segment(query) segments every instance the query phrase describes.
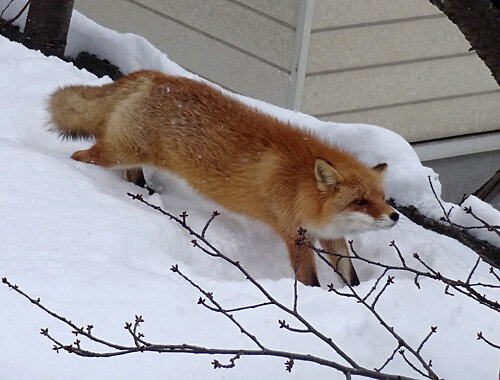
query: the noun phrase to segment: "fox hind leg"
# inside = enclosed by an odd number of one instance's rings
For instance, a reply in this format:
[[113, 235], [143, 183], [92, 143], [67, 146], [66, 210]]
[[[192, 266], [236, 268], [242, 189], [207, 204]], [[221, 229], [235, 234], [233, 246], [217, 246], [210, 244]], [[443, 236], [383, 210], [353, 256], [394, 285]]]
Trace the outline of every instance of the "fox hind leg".
[[[110, 149], [102, 140], [98, 140], [91, 148], [74, 152], [71, 158], [75, 160], [104, 167], [111, 167], [123, 165], [137, 165], [137, 162], [128, 162], [127, 155], [121, 155], [114, 150]], [[147, 186], [142, 167], [138, 166], [136, 168], [126, 169], [125, 172], [125, 177], [128, 181], [148, 190], [149, 194], [152, 195], [156, 191]]]
[[145, 189], [148, 190], [149, 194], [150, 195], [154, 194], [156, 191], [152, 188], [148, 186], [146, 181], [142, 167], [138, 167], [134, 168], [126, 169], [124, 175], [125, 173], [125, 179], [130, 182], [135, 184], [136, 185]]
[[112, 167], [120, 164], [120, 161], [115, 152], [106, 147], [107, 146], [98, 140], [91, 148], [84, 150], [77, 151], [70, 157], [74, 160], [105, 167]]
[[146, 188], [146, 182], [142, 168], [143, 167], [139, 167], [135, 168], [125, 169], [125, 178], [126, 180], [135, 184], [140, 187]]

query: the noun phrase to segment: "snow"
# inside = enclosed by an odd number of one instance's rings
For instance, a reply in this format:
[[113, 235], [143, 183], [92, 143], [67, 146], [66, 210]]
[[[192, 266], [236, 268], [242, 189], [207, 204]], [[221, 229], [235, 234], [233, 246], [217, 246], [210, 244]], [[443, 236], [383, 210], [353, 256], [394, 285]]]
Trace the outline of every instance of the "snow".
[[[227, 211], [195, 192], [179, 177], [147, 168], [148, 182], [161, 193], [151, 196], [123, 179], [120, 172], [72, 161], [70, 154], [91, 143], [63, 141], [48, 131], [45, 103], [48, 95], [59, 86], [74, 84], [98, 85], [109, 82], [52, 57], [48, 57], [0, 37], [0, 184], [0, 277], [5, 276], [55, 311], [82, 325], [94, 324], [94, 333], [123, 344], [133, 344], [122, 325], [136, 314], [144, 315], [143, 333], [153, 342], [194, 344], [219, 347], [254, 347], [228, 320], [195, 304], [200, 294], [169, 269], [174, 264], [204, 288], [214, 292], [217, 301], [230, 308], [264, 301], [262, 296], [233, 268], [192, 248], [189, 235], [171, 221], [125, 195], [142, 191], [146, 199], [177, 215], [187, 210], [189, 224], [200, 231], [214, 210], [222, 212], [208, 229], [207, 237], [228, 256], [239, 261], [276, 297], [291, 306], [293, 299], [293, 278], [284, 243], [261, 223]], [[110, 359], [87, 359], [52, 351], [50, 342], [39, 334], [39, 329], [47, 326], [52, 334], [70, 344], [75, 337], [62, 325], [4, 286], [0, 288], [0, 379], [158, 379], [174, 375], [180, 379], [255, 379], [321, 378], [344, 379], [343, 374], [312, 364], [296, 363], [290, 376], [284, 369], [284, 360], [273, 358], [241, 358], [232, 370], [213, 370], [209, 356], [137, 354]], [[421, 289], [416, 289], [411, 275], [395, 272], [395, 282], [380, 299], [376, 308], [399, 334], [416, 346], [434, 325], [439, 330], [422, 349], [425, 359], [432, 359], [435, 372], [447, 379], [495, 379], [498, 375], [498, 351], [475, 339], [478, 330], [494, 342], [500, 342], [498, 314], [460, 295], [446, 296], [442, 285], [420, 278]], [[429, 175], [439, 195], [439, 177], [430, 169], [422, 166], [410, 145], [401, 136], [377, 126], [329, 123], [253, 99], [233, 95], [259, 109], [319, 135], [349, 151], [371, 166], [385, 161], [390, 165], [386, 177], [387, 194], [402, 204], [414, 204], [430, 216], [438, 217], [443, 214], [428, 184]], [[361, 305], [318, 288], [299, 286], [299, 310], [320, 330], [367, 368], [380, 366], [397, 344]], [[403, 217], [395, 229], [351, 237], [359, 254], [394, 265], [400, 261], [389, 243], [394, 239], [407, 261], [415, 264], [412, 254], [416, 251], [428, 263], [448, 277], [465, 279], [475, 262], [476, 254], [456, 241], [423, 229]], [[69, 36], [68, 55], [87, 49], [117, 64], [127, 73], [143, 67], [199, 79], [178, 66], [141, 37], [105, 29], [75, 11]], [[293, 350], [342, 361], [324, 344], [307, 335], [296, 334], [278, 328], [278, 319], [292, 320], [275, 309], [269, 308], [237, 313], [238, 319], [269, 348]], [[476, 214], [494, 224], [500, 224], [500, 213], [472, 196], [465, 202]], [[357, 289], [363, 294], [371, 288], [380, 271], [361, 263], [354, 263], [362, 283]], [[457, 223], [471, 226], [475, 221], [456, 205], [443, 203]], [[398, 356], [388, 367], [386, 372], [417, 376]], [[474, 275], [474, 281], [494, 282], [483, 262]], [[340, 282], [322, 265], [319, 276], [323, 285]], [[484, 231], [481, 236], [498, 245], [498, 236]], [[499, 299], [497, 290], [484, 291], [493, 299]], [[4, 17], [15, 14], [16, 1]]]

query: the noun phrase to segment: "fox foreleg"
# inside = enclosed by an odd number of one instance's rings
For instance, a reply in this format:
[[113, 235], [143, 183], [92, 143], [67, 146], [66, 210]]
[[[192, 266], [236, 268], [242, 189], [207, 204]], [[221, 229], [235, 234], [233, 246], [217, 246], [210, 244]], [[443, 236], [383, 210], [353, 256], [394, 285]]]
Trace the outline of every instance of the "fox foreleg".
[[321, 246], [327, 251], [334, 254], [328, 254], [331, 264], [335, 267], [339, 273], [339, 277], [349, 285], [354, 286], [359, 285], [360, 282], [351, 260], [346, 242], [344, 238], [339, 238], [337, 239], [320, 239]]
[[314, 286], [320, 286], [319, 280], [317, 274], [316, 267], [314, 259], [314, 253], [311, 248], [308, 247], [304, 244], [299, 246], [295, 244], [294, 239], [289, 243], [287, 243], [287, 247], [289, 252], [289, 256], [291, 263], [293, 269], [297, 271], [297, 279], [305, 285]]

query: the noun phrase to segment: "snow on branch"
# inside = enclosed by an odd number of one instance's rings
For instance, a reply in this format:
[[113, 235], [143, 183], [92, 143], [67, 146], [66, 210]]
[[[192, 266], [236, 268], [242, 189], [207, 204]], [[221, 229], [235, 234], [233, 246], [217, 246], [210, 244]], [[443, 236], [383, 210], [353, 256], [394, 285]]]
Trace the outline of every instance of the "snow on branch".
[[434, 187], [430, 176], [428, 176], [428, 181], [434, 196], [443, 212], [444, 216], [440, 219], [445, 221], [452, 227], [458, 229], [461, 233], [463, 230], [484, 229], [490, 232], [493, 232], [500, 237], [500, 226], [496, 225], [492, 225], [487, 222], [479, 217], [472, 211], [472, 207], [464, 207], [463, 209], [466, 213], [471, 215], [474, 219], [480, 222], [482, 224], [479, 226], [463, 226], [455, 223], [450, 220], [450, 215], [454, 207], [451, 207], [447, 212], [443, 204], [439, 198], [436, 192]]
[[447, 210], [436, 192], [430, 176], [429, 175], [428, 180], [433, 194], [442, 211], [443, 216], [437, 221], [424, 215], [414, 206], [404, 206], [398, 205], [394, 199], [390, 199], [388, 203], [412, 221], [417, 224], [425, 228], [446, 236], [453, 238], [476, 252], [481, 258], [500, 270], [500, 247], [494, 245], [484, 240], [478, 239], [469, 232], [475, 230], [484, 230], [496, 236], [500, 237], [500, 226], [491, 224], [474, 213], [471, 207], [463, 207], [464, 212], [481, 224], [477, 226], [463, 226], [452, 221], [450, 217], [453, 207]]

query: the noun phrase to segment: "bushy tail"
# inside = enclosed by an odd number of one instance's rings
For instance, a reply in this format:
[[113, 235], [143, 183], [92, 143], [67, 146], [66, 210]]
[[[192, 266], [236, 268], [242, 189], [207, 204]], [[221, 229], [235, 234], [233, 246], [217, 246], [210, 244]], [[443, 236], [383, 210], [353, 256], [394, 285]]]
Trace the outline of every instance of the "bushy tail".
[[50, 98], [48, 107], [51, 117], [52, 129], [60, 134], [63, 138], [88, 138], [93, 136], [97, 137], [103, 133], [107, 119], [115, 106], [116, 100], [113, 95], [115, 91], [113, 84], [109, 84], [101, 87], [83, 86], [70, 86], [62, 88], [54, 92]]

